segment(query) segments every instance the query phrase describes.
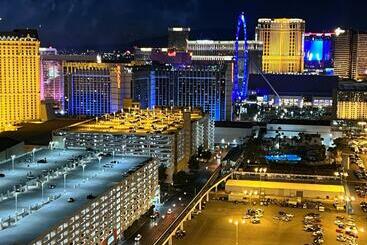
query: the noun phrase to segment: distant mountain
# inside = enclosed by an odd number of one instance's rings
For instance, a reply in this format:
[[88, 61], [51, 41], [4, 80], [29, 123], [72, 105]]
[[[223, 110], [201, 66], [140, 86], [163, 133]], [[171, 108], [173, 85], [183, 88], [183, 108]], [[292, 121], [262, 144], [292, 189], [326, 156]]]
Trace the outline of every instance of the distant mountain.
[[[192, 29], [190, 33], [189, 39], [192, 40], [205, 40], [203, 39], [212, 40], [234, 40], [236, 35], [235, 30], [229, 29], [209, 28], [211, 29], [200, 29], [198, 30]], [[129, 47], [135, 47], [133, 46], [141, 47], [166, 47], [168, 42], [168, 35], [164, 35], [166, 36], [161, 36], [136, 40], [127, 44], [122, 46]], [[252, 40], [252, 36], [248, 36], [250, 40], [251, 38]]]

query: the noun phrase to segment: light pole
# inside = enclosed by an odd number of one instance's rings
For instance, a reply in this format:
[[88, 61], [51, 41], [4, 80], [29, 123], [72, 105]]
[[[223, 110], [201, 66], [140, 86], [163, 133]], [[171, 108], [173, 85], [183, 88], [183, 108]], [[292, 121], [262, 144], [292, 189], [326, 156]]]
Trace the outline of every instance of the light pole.
[[35, 161], [35, 154], [36, 150], [34, 147], [32, 150], [32, 156], [33, 164]]
[[83, 172], [82, 173], [82, 178], [84, 182], [84, 176], [85, 168], [86, 164], [84, 162], [82, 165]]
[[15, 212], [17, 212], [18, 204], [18, 199], [17, 196], [18, 194], [19, 193], [15, 192]]
[[334, 172], [334, 174], [336, 177], [340, 177], [340, 181], [341, 185], [342, 186], [344, 190], [344, 194], [345, 198], [344, 198], [346, 206], [346, 213], [349, 214], [349, 207], [350, 201], [354, 201], [354, 197], [349, 197], [346, 192], [346, 189], [344, 183], [345, 182], [347, 177], [348, 177], [348, 173], [346, 172]]
[[66, 192], [66, 179], [67, 173], [64, 173], [64, 192]]
[[97, 156], [97, 158], [99, 162], [99, 166], [101, 167], [101, 162], [102, 156]]
[[46, 182], [41, 182], [41, 189], [42, 203], [44, 199], [44, 183]]
[[254, 168], [255, 172], [259, 174], [260, 187], [259, 190], [261, 196], [261, 176], [263, 172], [265, 174], [267, 172], [267, 168], [255, 168], [255, 170]]
[[[240, 227], [238, 227], [240, 223], [238, 220], [229, 219], [229, 223], [232, 224], [236, 225], [235, 226], [236, 234], [236, 240], [235, 244], [238, 245], [239, 243], [239, 239], [238, 235], [239, 231], [238, 232], [239, 228]], [[244, 224], [245, 222], [245, 220], [242, 220], [241, 223]]]
[[49, 144], [50, 151], [51, 150], [55, 149], [54, 148], [55, 142], [54, 141], [50, 141]]
[[15, 162], [15, 158], [16, 156], [15, 155], [11, 155], [12, 163], [12, 170], [14, 171], [15, 167], [14, 164], [15, 166], [14, 160]]
[[115, 150], [112, 151], [113, 161], [115, 160]]

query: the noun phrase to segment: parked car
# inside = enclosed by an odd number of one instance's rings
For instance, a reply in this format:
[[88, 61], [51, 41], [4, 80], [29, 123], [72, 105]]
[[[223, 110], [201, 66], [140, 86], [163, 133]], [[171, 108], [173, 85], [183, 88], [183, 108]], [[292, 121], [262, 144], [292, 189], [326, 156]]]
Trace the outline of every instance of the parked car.
[[139, 242], [141, 240], [142, 236], [143, 235], [139, 234], [135, 237], [134, 241], [135, 239], [135, 242]]

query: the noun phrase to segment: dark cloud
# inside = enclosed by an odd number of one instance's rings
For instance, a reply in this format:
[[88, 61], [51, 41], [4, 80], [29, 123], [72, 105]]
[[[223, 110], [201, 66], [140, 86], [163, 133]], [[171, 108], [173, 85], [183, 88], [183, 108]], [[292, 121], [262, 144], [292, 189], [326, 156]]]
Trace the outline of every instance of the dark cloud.
[[350, 27], [367, 30], [367, 22], [365, 18], [365, 10], [367, 6], [367, 0], [310, 0], [306, 1], [288, 0], [184, 0], [0, 0], [0, 15], [3, 19], [0, 23], [0, 30], [6, 30], [14, 28], [37, 28], [41, 26], [39, 30], [44, 45], [52, 45], [58, 47], [86, 47], [119, 46], [138, 39], [165, 35], [168, 26], [179, 25], [189, 26], [195, 30], [212, 30], [219, 38], [223, 29], [233, 30], [235, 26], [236, 15], [242, 11], [246, 12], [250, 34], [253, 31], [258, 17], [298, 17], [306, 19], [306, 28], [310, 31], [330, 30], [337, 26]]

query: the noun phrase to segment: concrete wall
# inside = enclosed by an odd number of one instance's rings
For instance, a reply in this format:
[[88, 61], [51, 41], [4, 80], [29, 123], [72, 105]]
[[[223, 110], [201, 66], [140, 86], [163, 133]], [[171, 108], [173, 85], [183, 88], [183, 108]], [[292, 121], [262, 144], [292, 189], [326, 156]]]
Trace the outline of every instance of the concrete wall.
[[238, 199], [241, 195], [245, 199], [250, 199], [250, 192], [252, 198], [259, 198], [260, 194], [264, 196], [282, 197], [286, 198], [299, 197], [307, 199], [327, 199], [332, 200], [337, 199], [345, 193], [340, 193], [321, 191], [315, 190], [309, 191], [311, 190], [297, 190], [291, 189], [269, 188], [252, 187], [234, 186], [230, 186], [226, 185], [225, 190], [230, 193], [229, 196], [229, 200], [234, 199]]
[[308, 134], [320, 134], [323, 139], [324, 139], [324, 143], [327, 147], [331, 145], [333, 141], [332, 140], [341, 136], [336, 132], [332, 132], [331, 130], [331, 126], [309, 125], [304, 125], [282, 124], [267, 124], [267, 132], [265, 136], [266, 137], [271, 138], [269, 137], [274, 137], [276, 136], [276, 132], [280, 126], [280, 128], [279, 133], [284, 133], [284, 136], [289, 137], [298, 136], [298, 134], [302, 132]]
[[214, 143], [217, 144], [226, 144], [228, 143], [233, 144], [235, 139], [236, 143], [240, 143], [245, 137], [252, 135], [253, 129], [251, 128], [239, 128], [219, 127], [215, 127], [215, 132]]
[[1, 152], [0, 153], [0, 161], [6, 160], [11, 158], [12, 155], [16, 155], [23, 154], [25, 151], [24, 146], [24, 142], [21, 142]]

